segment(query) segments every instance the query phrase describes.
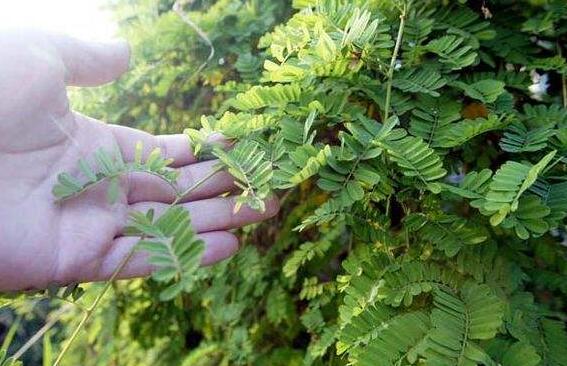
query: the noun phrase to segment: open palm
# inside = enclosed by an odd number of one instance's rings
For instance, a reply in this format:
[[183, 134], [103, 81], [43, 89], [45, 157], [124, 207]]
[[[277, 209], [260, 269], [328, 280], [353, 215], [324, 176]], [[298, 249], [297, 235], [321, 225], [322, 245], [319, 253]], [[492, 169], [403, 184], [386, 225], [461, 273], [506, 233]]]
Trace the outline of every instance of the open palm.
[[[59, 204], [53, 198], [52, 189], [60, 172], [76, 172], [78, 159], [91, 156], [98, 148], [112, 149], [118, 145], [126, 161], [133, 160], [135, 143], [142, 141], [146, 153], [159, 146], [164, 157], [175, 159], [174, 166], [180, 171], [179, 190], [182, 191], [212, 172], [215, 162], [197, 162], [190, 152], [187, 139], [182, 135], [154, 136], [134, 129], [106, 124], [72, 112], [67, 99], [66, 85], [92, 86], [110, 82], [128, 69], [129, 49], [124, 43], [108, 44], [84, 43], [74, 39], [31, 31], [13, 31], [0, 34], [0, 155], [0, 291], [46, 288], [50, 284], [107, 280], [136, 242], [136, 238], [122, 236], [130, 211], [154, 208], [158, 214], [175, 199], [175, 192], [164, 182], [154, 177], [135, 173], [123, 179], [117, 203], [109, 204], [106, 199], [106, 187], [100, 186], [78, 198]], [[262, 214], [246, 208], [233, 215], [233, 199], [216, 197], [221, 193], [233, 190], [233, 179], [226, 173], [221, 172], [184, 198], [184, 205], [191, 213], [194, 227], [206, 244], [205, 265], [229, 257], [239, 248], [237, 238], [227, 230], [264, 219], [277, 212], [277, 201], [268, 202], [266, 213]], [[152, 272], [145, 260], [143, 253], [137, 253], [120, 274], [120, 278], [144, 276]]]

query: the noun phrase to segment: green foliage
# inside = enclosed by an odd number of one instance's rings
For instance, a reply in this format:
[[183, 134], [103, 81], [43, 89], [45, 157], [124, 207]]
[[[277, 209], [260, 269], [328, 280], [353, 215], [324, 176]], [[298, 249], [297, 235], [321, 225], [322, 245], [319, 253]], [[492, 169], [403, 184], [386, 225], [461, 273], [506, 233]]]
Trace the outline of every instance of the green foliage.
[[431, 41], [426, 46], [427, 51], [437, 54], [440, 58], [440, 62], [445, 64], [453, 70], [461, 69], [470, 65], [476, 61], [477, 55], [473, 50], [472, 46], [466, 46], [462, 47], [462, 43], [465, 42], [465, 39], [452, 35], [448, 35]]
[[416, 356], [416, 352], [412, 348], [413, 345], [423, 340], [427, 332], [430, 327], [429, 320], [425, 315], [419, 312], [409, 313], [380, 322], [375, 318], [368, 319], [369, 323], [375, 325], [380, 324], [379, 328], [371, 330], [372, 336], [366, 347], [358, 351], [354, 352], [358, 364], [363, 365], [392, 365], [399, 364], [407, 358], [409, 360], [414, 360]]
[[273, 174], [271, 162], [264, 160], [265, 152], [258, 149], [259, 145], [255, 143], [244, 145], [239, 145], [233, 149], [227, 152], [219, 148], [214, 151], [216, 155], [222, 163], [236, 180], [236, 184], [242, 191], [235, 206], [235, 211], [239, 210], [242, 204], [246, 203], [252, 208], [261, 211], [265, 211], [265, 201], [270, 191], [268, 184], [272, 178]]
[[468, 226], [466, 220], [460, 217], [442, 214], [432, 214], [430, 218], [422, 214], [412, 214], [407, 216], [404, 220], [406, 226], [410, 231], [419, 233], [421, 239], [444, 251], [447, 256], [451, 257], [458, 253], [461, 249], [469, 245], [474, 245], [487, 241], [488, 235], [483, 227], [475, 226]]
[[536, 349], [532, 346], [526, 343], [516, 342], [507, 349], [502, 358], [502, 365], [513, 365], [522, 364], [528, 366], [535, 366], [540, 364], [541, 358], [537, 353]]
[[195, 273], [198, 270], [205, 247], [203, 242], [197, 238], [192, 228], [188, 212], [180, 206], [173, 206], [166, 211], [154, 222], [153, 217], [153, 211], [149, 211], [145, 214], [137, 212], [132, 214], [132, 218], [128, 232], [142, 237], [141, 241], [137, 244], [138, 248], [148, 253], [148, 263], [155, 267], [152, 276], [154, 280], [168, 284], [175, 282], [160, 293], [160, 299], [164, 301], [171, 300], [183, 291], [188, 292], [192, 290]]
[[117, 147], [112, 154], [102, 149], [97, 150], [94, 154], [94, 161], [96, 168], [84, 159], [80, 159], [78, 163], [78, 169], [81, 176], [75, 177], [66, 172], [59, 174], [58, 178], [58, 182], [53, 189], [53, 193], [58, 201], [67, 200], [80, 195], [95, 186], [108, 181], [107, 195], [109, 203], [114, 203], [117, 201], [119, 192], [120, 178], [135, 172], [144, 173], [153, 175], [163, 180], [170, 185], [175, 191], [175, 183], [178, 173], [167, 167], [174, 161], [165, 159], [161, 156], [161, 152], [159, 148], [154, 149], [148, 156], [145, 162], [142, 161], [142, 144], [138, 143], [136, 147], [136, 156], [133, 162], [126, 163]]
[[0, 366], [23, 366], [23, 363], [20, 361], [14, 360], [11, 358], [7, 358], [6, 354], [6, 350], [0, 350]]
[[503, 311], [503, 305], [496, 295], [491, 294], [490, 287], [483, 285], [475, 285], [469, 286], [465, 285], [461, 291], [461, 296], [457, 297], [449, 292], [442, 290], [437, 290], [434, 296], [434, 308], [431, 314], [431, 320], [433, 328], [426, 342], [427, 348], [425, 355], [426, 362], [438, 365], [458, 365], [475, 364], [479, 362], [486, 363], [487, 356], [476, 345], [474, 340], [493, 339], [502, 323]]
[[286, 277], [292, 277], [297, 275], [298, 270], [306, 265], [310, 261], [317, 257], [323, 257], [332, 247], [333, 243], [342, 233], [345, 227], [339, 226], [331, 229], [328, 232], [322, 231], [322, 237], [313, 242], [307, 242], [300, 245], [298, 249], [293, 252], [289, 257], [283, 267], [283, 272]]
[[[185, 129], [196, 154], [216, 157], [235, 177], [239, 187], [238, 204], [263, 209], [263, 199], [275, 194], [282, 197], [282, 212], [274, 221], [241, 230], [242, 250], [234, 258], [207, 269], [196, 269], [201, 245], [192, 234], [187, 213], [175, 207], [156, 220], [151, 213], [137, 213], [133, 220], [141, 225], [158, 278], [173, 288], [171, 296], [163, 296], [164, 283], [136, 282], [115, 285], [115, 301], [108, 301], [94, 320], [88, 339], [82, 339], [69, 360], [75, 364], [190, 365], [497, 365], [558, 366], [567, 364], [565, 316], [567, 262], [565, 220], [567, 216], [567, 116], [564, 91], [567, 13], [563, 1], [396, 1], [295, 0], [290, 17], [277, 26], [275, 19], [287, 5], [278, 1], [202, 1], [184, 8], [211, 38], [218, 54], [198, 76], [190, 77], [209, 52], [202, 42], [164, 6], [158, 17], [145, 6], [134, 18], [148, 17], [150, 24], [138, 37], [147, 61], [164, 54], [165, 62], [152, 70], [138, 68], [145, 81], [129, 80], [137, 96], [128, 104], [114, 89], [104, 91], [112, 103], [108, 108], [123, 124], [137, 124], [158, 131]], [[64, 175], [59, 190], [73, 197], [85, 188], [85, 181]], [[531, 70], [547, 76], [551, 86], [539, 97], [530, 90]], [[207, 142], [212, 133], [221, 133], [235, 141], [231, 150], [223, 150]], [[105, 334], [100, 323], [115, 313], [115, 327]], [[86, 348], [106, 357], [99, 362], [78, 352]], [[134, 20], [124, 25], [130, 34], [141, 29]], [[125, 13], [127, 0], [120, 0], [116, 8]], [[106, 177], [92, 167], [98, 180]], [[158, 302], [165, 297], [176, 301]]]
[[424, 183], [428, 184], [428, 188], [434, 192], [438, 192], [439, 190], [436, 185], [430, 184], [429, 182], [435, 181], [445, 176], [447, 172], [443, 167], [440, 157], [421, 139], [417, 137], [409, 136], [397, 141], [389, 141], [381, 144], [387, 149], [390, 159], [398, 164], [403, 174], [409, 177], [416, 177]]
[[[215, 88], [230, 80], [240, 80], [235, 71], [249, 68], [242, 78], [249, 82], [256, 82], [261, 73], [253, 73], [254, 67], [263, 63], [263, 54], [256, 50], [257, 39], [273, 27], [278, 20], [287, 12], [287, 2], [278, 0], [259, 1], [255, 0], [227, 0], [213, 1], [209, 0], [181, 1], [183, 12], [190, 21], [206, 34], [215, 51], [210, 60], [211, 49], [207, 41], [172, 10], [175, 0], [108, 0], [109, 6], [115, 13], [120, 25], [120, 34], [130, 42], [133, 55], [130, 72], [117, 82], [105, 87], [80, 91], [73, 95], [74, 108], [86, 114], [103, 120], [160, 133], [178, 132], [189, 126], [194, 126], [201, 115], [216, 109], [220, 100], [224, 99], [223, 93], [215, 94]], [[241, 54], [251, 55], [248, 59], [237, 62]], [[207, 67], [200, 72], [196, 72], [204, 63]]]
[[485, 104], [494, 103], [497, 99], [504, 91], [505, 82], [499, 81], [491, 80], [485, 79], [487, 80], [482, 80], [469, 84], [462, 82], [458, 81], [453, 83], [455, 87], [462, 90], [465, 95], [469, 97], [477, 100]]
[[441, 95], [436, 90], [444, 86], [446, 82], [438, 71], [424, 68], [424, 69], [409, 70], [402, 73], [395, 78], [392, 85], [404, 92], [416, 93], [420, 93], [433, 96], [434, 97], [438, 97]]
[[470, 140], [489, 131], [500, 129], [504, 125], [503, 121], [503, 117], [498, 118], [494, 115], [490, 115], [486, 118], [480, 118], [469, 120], [464, 120], [460, 122], [451, 124], [451, 125], [439, 130], [439, 134], [437, 143], [439, 147], [450, 148], [461, 146]]
[[509, 161], [500, 168], [493, 176], [487, 193], [485, 197], [485, 201], [481, 207], [485, 214], [491, 215], [491, 224], [495, 226], [499, 224], [510, 212], [514, 212], [518, 209], [520, 197], [535, 183], [541, 173], [555, 156], [555, 150], [547, 155], [536, 164], [532, 166], [527, 165], [513, 161]]
[[519, 123], [510, 126], [500, 142], [500, 147], [505, 151], [514, 153], [531, 152], [538, 151], [546, 148], [550, 137], [554, 135], [554, 131], [546, 126], [535, 129], [528, 130], [523, 124]]

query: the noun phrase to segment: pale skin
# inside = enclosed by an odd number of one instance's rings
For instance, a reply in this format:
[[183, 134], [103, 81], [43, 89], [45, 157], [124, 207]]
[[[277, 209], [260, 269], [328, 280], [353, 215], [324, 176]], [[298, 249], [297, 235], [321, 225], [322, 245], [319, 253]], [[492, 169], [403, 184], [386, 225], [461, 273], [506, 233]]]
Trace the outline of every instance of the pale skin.
[[[192, 154], [187, 138], [183, 135], [154, 136], [141, 131], [98, 121], [73, 112], [67, 99], [66, 86], [94, 86], [111, 82], [128, 70], [130, 52], [126, 43], [87, 43], [70, 38], [33, 31], [0, 31], [0, 292], [47, 288], [51, 284], [65, 285], [70, 283], [108, 280], [136, 243], [138, 238], [122, 236], [130, 212], [155, 209], [157, 216], [175, 199], [175, 192], [168, 185], [157, 178], [141, 174], [134, 174], [123, 179], [117, 204], [108, 204], [104, 185], [64, 203], [56, 203], [51, 191], [60, 172], [77, 173], [77, 160], [82, 157], [88, 158], [97, 149], [119, 147], [126, 161], [133, 161], [136, 142], [142, 141], [146, 155], [155, 147], [161, 148], [163, 156], [174, 159], [174, 166], [180, 173], [178, 191], [184, 191], [212, 171], [216, 161], [199, 162]], [[268, 200], [266, 212], [261, 213], [245, 207], [234, 214], [234, 198], [217, 196], [225, 192], [234, 192], [233, 180], [228, 173], [220, 172], [182, 200], [182, 204], [191, 214], [194, 227], [206, 244], [203, 264], [208, 265], [230, 257], [239, 249], [238, 238], [229, 230], [266, 219], [278, 213], [277, 200]], [[146, 262], [144, 253], [137, 252], [120, 273], [118, 278], [146, 277], [153, 270]]]

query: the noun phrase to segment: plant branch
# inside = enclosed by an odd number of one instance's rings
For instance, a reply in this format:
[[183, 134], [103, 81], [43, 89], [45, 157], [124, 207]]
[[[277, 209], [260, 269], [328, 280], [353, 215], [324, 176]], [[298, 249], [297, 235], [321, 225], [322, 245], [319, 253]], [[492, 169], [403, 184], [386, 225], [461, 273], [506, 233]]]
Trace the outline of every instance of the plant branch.
[[203, 178], [197, 182], [192, 186], [183, 192], [178, 194], [176, 198], [171, 205], [172, 206], [176, 205], [177, 204], [184, 198], [201, 186], [207, 181], [222, 170], [222, 166], [217, 166], [208, 174]]
[[400, 16], [400, 23], [395, 46], [392, 56], [388, 72], [388, 76], [386, 98], [384, 109], [384, 122], [388, 120], [390, 111], [391, 97], [392, 91], [393, 77], [399, 52], [402, 42], [405, 25], [405, 21], [407, 10], [406, 8], [402, 8]]
[[164, 182], [169, 185], [174, 192], [178, 193], [177, 187], [169, 180], [159, 173], [148, 170], [142, 169], [138, 169], [133, 166], [128, 166], [125, 170], [104, 177], [94, 182], [89, 183], [84, 185], [81, 190], [76, 192], [71, 195], [61, 198], [55, 200], [56, 203], [60, 203], [77, 197], [83, 194], [87, 191], [109, 180], [120, 177], [126, 174], [135, 173], [141, 173], [151, 175], [156, 177], [160, 179]]
[[104, 296], [108, 291], [117, 277], [126, 265], [136, 251], [136, 246], [134, 245], [131, 249], [128, 254], [121, 262], [112, 275], [110, 279], [106, 282], [104, 287], [97, 297], [93, 303], [85, 312], [82, 319], [77, 326], [69, 339], [59, 354], [53, 366], [58, 366], [74, 341], [78, 336], [80, 332], [87, 322], [91, 317], [98, 306], [100, 302]]
[[173, 6], [173, 11], [188, 25], [192, 28], [207, 45], [210, 49], [210, 53], [207, 59], [197, 70], [194, 75], [198, 75], [208, 64], [214, 57], [215, 53], [215, 49], [210, 39], [204, 31], [185, 14], [182, 7], [182, 0], [177, 0]]
[[68, 312], [72, 305], [67, 305], [62, 307], [56, 312], [50, 316], [48, 320], [43, 327], [38, 330], [23, 346], [13, 355], [13, 359], [17, 360], [18, 359], [43, 337], [44, 334], [48, 331], [61, 319], [64, 314]]
[[[397, 58], [402, 41], [403, 33], [405, 26], [406, 9], [402, 9], [400, 16], [400, 25], [395, 46], [392, 57], [388, 73], [387, 91], [386, 96], [383, 121], [384, 123], [388, 120], [391, 101], [391, 96], [393, 79], [393, 75]], [[372, 146], [370, 143], [365, 149], [363, 153], [359, 155], [347, 177], [343, 184], [343, 189], [349, 183], [360, 163], [362, 158], [366, 153]]]

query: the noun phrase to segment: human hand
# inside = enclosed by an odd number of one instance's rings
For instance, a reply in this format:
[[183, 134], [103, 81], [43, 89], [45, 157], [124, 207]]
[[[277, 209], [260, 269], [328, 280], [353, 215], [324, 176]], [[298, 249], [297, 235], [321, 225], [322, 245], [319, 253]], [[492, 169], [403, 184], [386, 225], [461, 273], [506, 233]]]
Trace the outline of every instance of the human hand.
[[[119, 147], [126, 162], [133, 160], [135, 145], [139, 140], [143, 143], [145, 155], [158, 146], [166, 158], [174, 159], [174, 166], [179, 172], [179, 192], [211, 173], [216, 161], [198, 162], [190, 151], [187, 138], [182, 135], [154, 136], [138, 130], [103, 123], [70, 111], [65, 85], [94, 86], [110, 82], [128, 69], [129, 49], [125, 43], [102, 44], [82, 42], [74, 39], [31, 31], [0, 32], [0, 291], [10, 291], [45, 288], [49, 285], [108, 280], [139, 239], [122, 235], [130, 211], [146, 211], [152, 207], [159, 215], [175, 198], [175, 192], [165, 183], [156, 177], [133, 173], [123, 180], [117, 203], [107, 203], [105, 187], [101, 186], [77, 198], [60, 204], [55, 202], [52, 191], [60, 172], [76, 172], [78, 158], [91, 156], [98, 149]], [[274, 216], [279, 204], [274, 199], [268, 203], [264, 214], [245, 208], [233, 215], [233, 198], [216, 197], [235, 188], [229, 173], [219, 172], [181, 202], [191, 214], [194, 227], [207, 246], [202, 264], [210, 264], [229, 257], [238, 250], [238, 239], [228, 230]], [[117, 278], [128, 278], [148, 275], [151, 271], [143, 253], [136, 253]]]

